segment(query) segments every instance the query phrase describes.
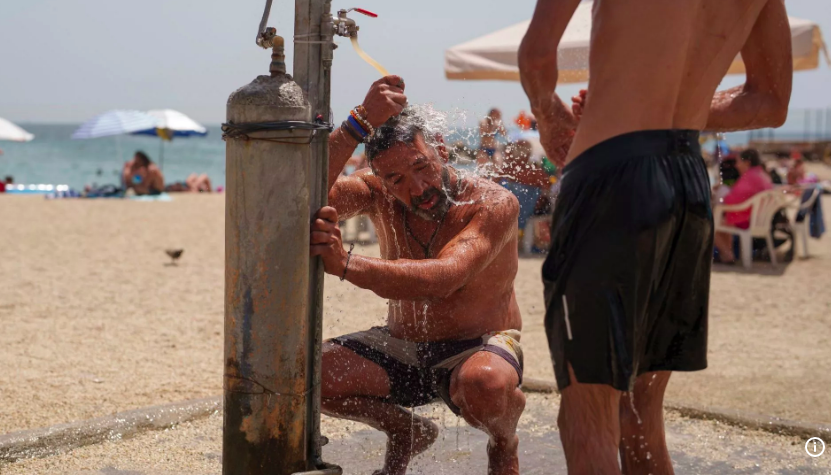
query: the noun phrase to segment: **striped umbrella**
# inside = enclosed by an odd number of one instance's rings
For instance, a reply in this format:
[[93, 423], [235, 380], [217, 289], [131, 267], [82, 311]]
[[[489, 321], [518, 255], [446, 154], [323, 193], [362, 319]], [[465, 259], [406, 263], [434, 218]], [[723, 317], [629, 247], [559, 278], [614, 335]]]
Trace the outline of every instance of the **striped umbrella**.
[[71, 136], [72, 139], [89, 139], [117, 135], [133, 133], [139, 131], [155, 128], [158, 122], [156, 118], [143, 112], [132, 110], [112, 110], [99, 115], [83, 123]]

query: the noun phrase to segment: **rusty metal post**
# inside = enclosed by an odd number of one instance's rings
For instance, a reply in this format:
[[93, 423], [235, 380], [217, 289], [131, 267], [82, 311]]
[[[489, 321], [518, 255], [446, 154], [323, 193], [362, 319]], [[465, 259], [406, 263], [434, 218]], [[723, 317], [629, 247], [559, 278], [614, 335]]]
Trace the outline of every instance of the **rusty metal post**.
[[[226, 139], [226, 224], [225, 341], [223, 468], [224, 475], [286, 475], [310, 469], [313, 461], [308, 458], [308, 419], [311, 402], [308, 345], [311, 329], [309, 325], [309, 236], [310, 130], [258, 132]], [[311, 122], [311, 111], [300, 87], [287, 75], [281, 59], [283, 43], [275, 40], [271, 76], [262, 76], [231, 94], [227, 106], [227, 123], [246, 124], [292, 121]]]
[[[310, 215], [327, 202], [328, 156], [328, 132], [321, 130], [262, 131], [278, 122], [328, 122], [333, 31], [329, 0], [296, 0], [295, 30], [295, 81], [285, 73], [283, 41], [272, 28], [264, 28], [272, 2], [268, 0], [257, 43], [261, 46], [274, 46], [269, 76], [262, 76], [229, 96], [227, 112], [228, 124], [237, 124], [234, 138], [229, 132], [226, 148], [226, 270], [223, 471], [224, 475], [293, 475], [340, 475], [341, 469], [321, 461], [320, 412], [320, 372], [322, 321], [323, 266], [319, 259], [308, 258]], [[260, 127], [258, 132], [240, 133], [240, 124]]]

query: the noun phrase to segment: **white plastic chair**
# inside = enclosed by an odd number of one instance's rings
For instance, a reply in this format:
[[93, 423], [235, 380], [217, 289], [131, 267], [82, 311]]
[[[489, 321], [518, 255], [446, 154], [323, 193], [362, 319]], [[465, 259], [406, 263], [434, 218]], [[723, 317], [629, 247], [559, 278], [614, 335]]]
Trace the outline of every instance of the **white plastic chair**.
[[795, 213], [792, 222], [792, 226], [795, 236], [794, 242], [799, 241], [801, 244], [801, 253], [803, 258], [808, 258], [808, 237], [810, 233], [810, 213], [807, 212], [802, 222], [797, 222], [796, 218], [801, 211], [808, 210], [813, 207], [816, 201], [822, 193], [822, 189], [818, 186], [814, 186], [811, 196], [804, 202], [796, 201], [794, 207]]
[[[744, 202], [732, 205], [717, 204], [714, 210], [715, 231], [728, 233], [739, 236], [740, 243], [742, 264], [747, 269], [752, 268], [752, 237], [765, 238], [773, 266], [777, 264], [775, 250], [771, 228], [773, 218], [777, 211], [785, 207], [792, 198], [782, 191], [776, 190], [769, 190], [757, 194]], [[743, 229], [724, 223], [724, 213], [747, 210], [751, 206], [750, 224], [748, 229]]]

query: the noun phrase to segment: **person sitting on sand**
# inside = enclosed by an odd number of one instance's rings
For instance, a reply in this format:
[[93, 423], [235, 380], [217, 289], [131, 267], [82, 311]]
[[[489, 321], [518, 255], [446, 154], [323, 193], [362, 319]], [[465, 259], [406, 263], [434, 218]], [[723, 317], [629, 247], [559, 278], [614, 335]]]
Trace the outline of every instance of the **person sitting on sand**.
[[[516, 222], [519, 208], [516, 198], [507, 190], [486, 178], [461, 173], [446, 163], [448, 156], [442, 137], [416, 109], [407, 107], [402, 78], [392, 75], [373, 83], [364, 103], [355, 110], [365, 124], [350, 120], [330, 135], [329, 206], [318, 210], [312, 222], [310, 255], [321, 257], [326, 272], [389, 300], [386, 325], [325, 341], [322, 352], [322, 411], [329, 415], [363, 422], [388, 434], [384, 469], [375, 474], [403, 475], [412, 457], [426, 450], [437, 439], [438, 427], [428, 419], [404, 409], [424, 405], [440, 397], [451, 410], [488, 434], [489, 475], [519, 474], [516, 427], [526, 401], [519, 387], [522, 380], [523, 362], [519, 341], [522, 322], [513, 284], [518, 266]], [[343, 249], [338, 219], [367, 214], [377, 227], [382, 258], [355, 255]], [[366, 153], [370, 168], [345, 177], [340, 172], [362, 138], [366, 136]], [[376, 130], [368, 135], [368, 125]]]
[[137, 151], [133, 159], [125, 163], [122, 173], [122, 181], [125, 191], [132, 189], [136, 195], [159, 195], [164, 189], [164, 178], [162, 173], [159, 168], [155, 165], [145, 153], [141, 151]]
[[[757, 194], [773, 188], [772, 180], [765, 169], [758, 153], [755, 149], [747, 149], [740, 154], [735, 166], [741, 176], [731, 188], [729, 192], [723, 199], [723, 203], [729, 205], [743, 203]], [[721, 261], [725, 263], [731, 263], [735, 261], [735, 256], [733, 252], [733, 235], [729, 233], [715, 232], [714, 245], [718, 251]], [[751, 208], [744, 210], [724, 213], [724, 219], [726, 224], [744, 229], [748, 229], [750, 222]]]
[[169, 192], [182, 192], [205, 193], [211, 193], [213, 190], [210, 179], [207, 174], [196, 175], [198, 174], [192, 172], [184, 182], [177, 182], [166, 185], [164, 191]]

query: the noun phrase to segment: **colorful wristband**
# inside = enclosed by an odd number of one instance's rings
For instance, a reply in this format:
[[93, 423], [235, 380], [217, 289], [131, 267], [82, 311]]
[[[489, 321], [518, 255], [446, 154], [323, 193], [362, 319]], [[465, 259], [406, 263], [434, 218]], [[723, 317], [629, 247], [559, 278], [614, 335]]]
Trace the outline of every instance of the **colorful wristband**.
[[357, 133], [361, 135], [363, 141], [369, 134], [364, 128], [361, 124], [354, 116], [350, 115], [347, 120]]
[[354, 128], [349, 122], [350, 121], [346, 120], [342, 123], [341, 128], [343, 129], [358, 143], [363, 142], [363, 138]]

